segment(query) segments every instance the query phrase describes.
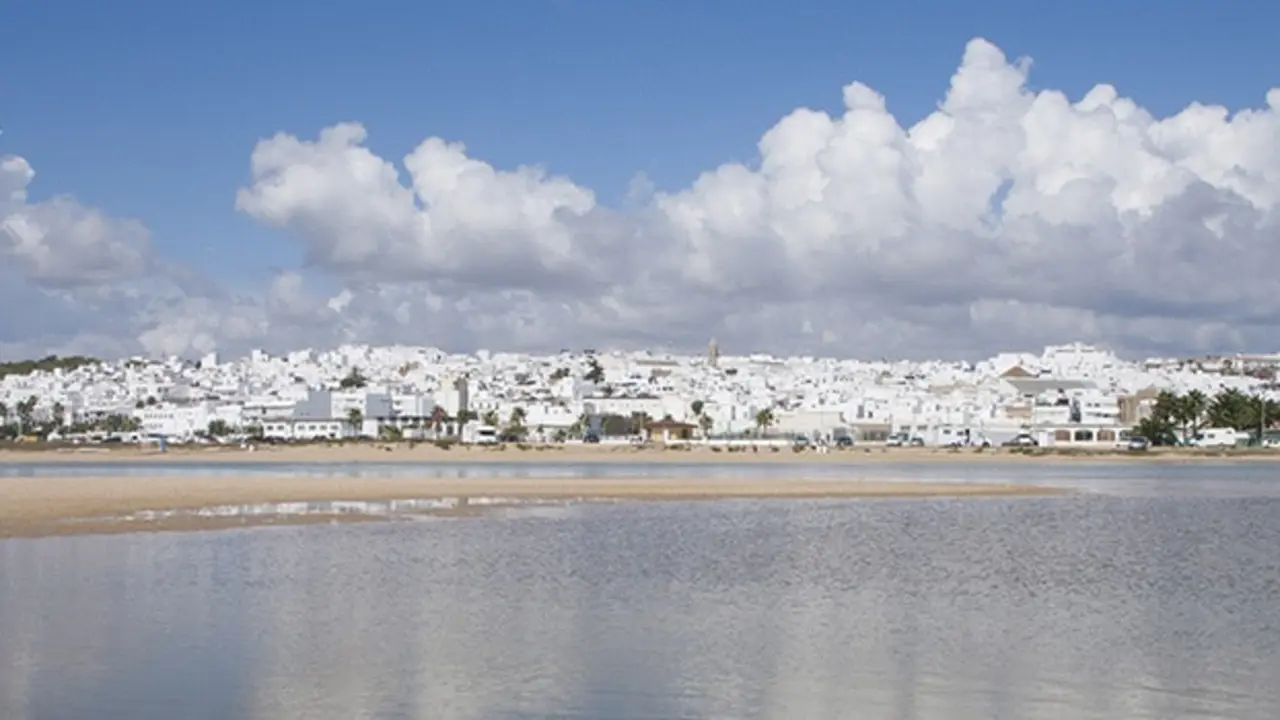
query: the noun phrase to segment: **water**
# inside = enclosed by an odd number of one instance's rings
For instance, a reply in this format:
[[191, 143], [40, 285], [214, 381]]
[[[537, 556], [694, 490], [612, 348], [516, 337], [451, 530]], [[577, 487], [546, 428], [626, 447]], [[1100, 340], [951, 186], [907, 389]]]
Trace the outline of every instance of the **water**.
[[[1280, 500], [1270, 466], [934, 467], [936, 477], [1081, 483], [1090, 493], [1055, 498], [585, 504], [502, 516], [380, 524], [0, 541], [0, 719], [9, 720], [224, 718], [348, 719], [353, 718], [948, 718], [1280, 718]], [[868, 472], [911, 474], [897, 467]]]
[[84, 462], [0, 464], [0, 484], [7, 477], [75, 476], [82, 477], [134, 476], [210, 477], [229, 476], [491, 478], [659, 478], [664, 477], [849, 479], [943, 482], [1002, 483], [1055, 486], [1093, 492], [1166, 497], [1173, 494], [1280, 498], [1280, 465], [1267, 462], [1197, 461], [1187, 463], [1151, 462], [1016, 461], [890, 462], [875, 460], [864, 463], [812, 463], [544, 462], [371, 462], [331, 463], [221, 462], [212, 463], [147, 461], [132, 463], [100, 463]]

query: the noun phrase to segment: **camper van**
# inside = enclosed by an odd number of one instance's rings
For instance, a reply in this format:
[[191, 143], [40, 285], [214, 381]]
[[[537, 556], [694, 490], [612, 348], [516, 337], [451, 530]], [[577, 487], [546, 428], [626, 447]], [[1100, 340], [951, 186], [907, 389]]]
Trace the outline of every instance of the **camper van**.
[[1233, 447], [1242, 441], [1241, 433], [1232, 428], [1207, 428], [1200, 431], [1190, 440], [1189, 444], [1196, 447]]

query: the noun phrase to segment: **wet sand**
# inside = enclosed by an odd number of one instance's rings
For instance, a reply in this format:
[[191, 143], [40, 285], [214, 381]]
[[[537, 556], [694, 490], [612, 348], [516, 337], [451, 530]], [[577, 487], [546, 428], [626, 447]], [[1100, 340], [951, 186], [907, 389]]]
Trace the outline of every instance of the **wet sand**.
[[483, 498], [499, 499], [497, 505], [461, 505], [416, 511], [420, 515], [450, 515], [469, 514], [520, 501], [623, 500], [703, 500], [757, 498], [841, 498], [1037, 496], [1065, 492], [1058, 489], [1009, 485], [839, 480], [729, 479], [683, 478], [593, 479], [501, 478], [490, 479], [282, 477], [0, 477], [0, 538], [152, 530], [199, 530], [258, 525], [394, 519], [395, 515], [322, 510], [304, 515], [266, 512], [245, 515], [205, 515], [187, 514], [134, 518], [129, 516], [159, 511], [197, 511], [201, 509], [311, 502], [339, 502]]
[[179, 446], [162, 453], [154, 446], [41, 448], [37, 449], [0, 448], [0, 463], [130, 462], [197, 463], [355, 463], [367, 462], [432, 463], [504, 462], [508, 463], [778, 463], [861, 464], [891, 462], [996, 462], [1045, 463], [1090, 461], [1125, 462], [1280, 461], [1280, 450], [1219, 450], [1184, 448], [1157, 448], [1137, 454], [1120, 449], [1072, 450], [1041, 448], [1028, 451], [1005, 448], [976, 449], [859, 447], [833, 450], [825, 454], [812, 450], [795, 451], [791, 446], [747, 446], [735, 451], [698, 445], [685, 448], [654, 446], [574, 445], [439, 446], [428, 442], [414, 444], [365, 442], [284, 446], [258, 445], [253, 451], [235, 446]]

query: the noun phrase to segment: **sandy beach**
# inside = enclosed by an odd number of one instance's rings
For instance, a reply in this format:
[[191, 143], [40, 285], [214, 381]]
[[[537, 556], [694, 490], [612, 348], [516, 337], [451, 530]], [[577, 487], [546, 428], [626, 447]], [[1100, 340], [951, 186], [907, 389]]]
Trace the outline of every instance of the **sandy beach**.
[[[814, 480], [671, 478], [614, 479], [479, 478], [461, 479], [398, 477], [258, 477], [0, 477], [0, 537], [29, 537], [56, 534], [173, 529], [200, 529], [285, 522], [318, 522], [387, 519], [386, 515], [347, 510], [327, 512], [322, 508], [304, 515], [258, 511], [250, 516], [213, 516], [167, 512], [157, 517], [155, 512], [270, 505], [284, 503], [373, 502], [403, 500], [486, 498], [510, 503], [531, 500], [694, 500], [752, 498], [854, 498], [1015, 496], [1054, 494], [1061, 490], [1011, 485]], [[477, 509], [464, 503], [426, 511], [421, 514], [458, 514]]]
[[832, 450], [827, 453], [774, 446], [744, 447], [735, 451], [699, 445], [682, 448], [657, 446], [575, 445], [438, 446], [427, 442], [414, 444], [365, 442], [283, 446], [261, 445], [251, 450], [233, 446], [175, 446], [162, 453], [154, 446], [97, 446], [53, 448], [0, 448], [0, 463], [127, 463], [150, 462], [179, 463], [362, 463], [366, 462], [429, 463], [806, 463], [838, 464], [934, 462], [1125, 462], [1268, 461], [1280, 460], [1280, 450], [1221, 450], [1186, 448], [1154, 448], [1146, 452], [1132, 453], [1122, 450], [1067, 450], [1038, 448], [1027, 451], [1004, 448], [977, 449], [860, 447]]

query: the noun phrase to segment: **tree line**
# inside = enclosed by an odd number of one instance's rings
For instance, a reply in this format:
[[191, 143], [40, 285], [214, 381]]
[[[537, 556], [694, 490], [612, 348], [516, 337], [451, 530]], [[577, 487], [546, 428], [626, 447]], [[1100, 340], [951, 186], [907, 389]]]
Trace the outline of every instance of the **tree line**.
[[12, 407], [0, 401], [0, 440], [10, 440], [22, 435], [46, 437], [57, 430], [70, 434], [80, 434], [98, 432], [111, 434], [135, 432], [140, 429], [140, 422], [134, 417], [123, 414], [110, 414], [91, 420], [76, 420], [68, 424], [66, 410], [62, 403], [54, 403], [47, 413], [36, 414], [35, 410], [39, 403], [39, 398], [31, 396]]
[[1138, 423], [1134, 431], [1159, 445], [1170, 445], [1191, 439], [1204, 428], [1231, 428], [1238, 431], [1258, 433], [1273, 422], [1280, 421], [1280, 403], [1257, 396], [1250, 396], [1236, 389], [1228, 389], [1211, 396], [1197, 389], [1181, 395], [1165, 390], [1157, 396], [1151, 415]]
[[92, 357], [76, 355], [65, 356], [50, 355], [39, 359], [31, 359], [0, 363], [0, 378], [10, 375], [26, 375], [36, 372], [52, 372], [58, 370], [69, 372], [82, 367], [101, 364], [101, 360]]

